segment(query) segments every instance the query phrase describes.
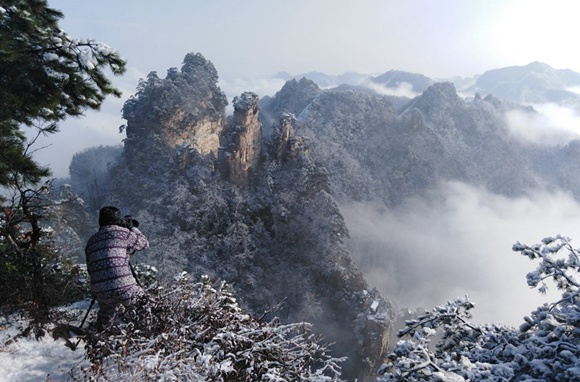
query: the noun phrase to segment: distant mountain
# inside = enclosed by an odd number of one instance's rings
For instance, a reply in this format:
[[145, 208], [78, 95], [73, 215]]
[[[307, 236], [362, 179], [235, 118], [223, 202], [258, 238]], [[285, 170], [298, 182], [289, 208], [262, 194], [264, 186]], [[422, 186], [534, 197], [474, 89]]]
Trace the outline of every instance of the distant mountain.
[[284, 71], [282, 71], [275, 74], [274, 78], [279, 79], [286, 81], [290, 80], [294, 77], [289, 73]]
[[[580, 94], [570, 89], [580, 87], [580, 74], [569, 69], [555, 69], [547, 64], [539, 62], [534, 62], [524, 66], [513, 66], [491, 70], [471, 78], [454, 77], [443, 81], [453, 82], [460, 94], [474, 96], [477, 92], [482, 98], [490, 94], [499, 99], [512, 102], [529, 104], [550, 102], [567, 105], [580, 103]], [[413, 73], [400, 70], [391, 70], [382, 74], [373, 76], [352, 72], [341, 75], [329, 75], [319, 72], [312, 72], [296, 76], [285, 73], [277, 75], [276, 78], [287, 79], [298, 79], [303, 78], [310, 79], [320, 87], [324, 89], [348, 86], [352, 87], [367, 88], [376, 93], [380, 93], [371, 85], [379, 85], [386, 89], [397, 90], [404, 84], [408, 84], [413, 92], [419, 94], [436, 82], [442, 82], [418, 73]], [[412, 98], [403, 96], [399, 95], [400, 98]]]
[[396, 89], [404, 83], [410, 84], [412, 92], [421, 93], [434, 83], [435, 81], [421, 74], [412, 73], [398, 70], [391, 70], [381, 75], [369, 78], [371, 82], [381, 85], [387, 88]]
[[330, 75], [320, 72], [312, 72], [301, 74], [294, 77], [298, 79], [303, 78], [309, 79], [316, 83], [319, 87], [324, 88], [328, 88], [335, 87], [339, 85], [359, 85], [362, 81], [368, 77], [368, 75], [354, 72], [348, 72], [338, 75]]
[[580, 102], [580, 95], [569, 90], [570, 88], [580, 86], [580, 74], [567, 69], [554, 69], [545, 63], [534, 62], [524, 66], [515, 66], [487, 71], [478, 77], [474, 85], [465, 89], [473, 93], [479, 93], [483, 95], [492, 94], [499, 98], [515, 102], [530, 103], [542, 103], [546, 102], [565, 103]]

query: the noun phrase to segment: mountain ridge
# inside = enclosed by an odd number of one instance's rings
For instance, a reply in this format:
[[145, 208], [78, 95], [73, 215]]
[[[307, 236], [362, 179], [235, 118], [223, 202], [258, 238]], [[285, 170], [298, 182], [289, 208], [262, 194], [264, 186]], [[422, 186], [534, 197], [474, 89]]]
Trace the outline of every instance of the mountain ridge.
[[298, 79], [304, 77], [313, 81], [323, 88], [327, 89], [344, 85], [368, 87], [372, 84], [379, 85], [394, 92], [403, 84], [408, 84], [417, 96], [435, 82], [452, 82], [456, 87], [459, 93], [472, 97], [479, 93], [484, 96], [491, 94], [501, 100], [527, 104], [551, 102], [567, 105], [577, 106], [580, 102], [580, 96], [577, 91], [569, 90], [580, 86], [580, 74], [570, 69], [555, 69], [548, 64], [536, 61], [526, 65], [505, 67], [489, 70], [469, 78], [458, 77], [450, 78], [431, 78], [422, 74], [400, 70], [390, 70], [381, 74], [368, 74], [352, 73], [341, 75], [329, 75], [319, 72], [312, 72], [293, 76], [286, 73], [285, 79]]

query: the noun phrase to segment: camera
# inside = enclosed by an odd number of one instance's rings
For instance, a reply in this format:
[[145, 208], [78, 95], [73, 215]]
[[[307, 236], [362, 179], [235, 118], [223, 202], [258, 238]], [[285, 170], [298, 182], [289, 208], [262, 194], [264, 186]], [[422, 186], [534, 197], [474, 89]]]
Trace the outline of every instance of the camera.
[[139, 222], [131, 216], [129, 215], [127, 215], [121, 219], [118, 223], [117, 225], [124, 227], [129, 229], [133, 227], [137, 227], [139, 226]]

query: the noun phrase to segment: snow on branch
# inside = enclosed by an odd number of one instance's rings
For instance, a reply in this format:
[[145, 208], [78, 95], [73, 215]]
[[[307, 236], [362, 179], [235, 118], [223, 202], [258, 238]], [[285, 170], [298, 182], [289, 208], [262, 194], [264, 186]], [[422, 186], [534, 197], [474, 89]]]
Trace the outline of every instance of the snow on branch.
[[281, 325], [275, 320], [268, 323], [262, 323], [248, 314], [244, 314], [225, 284], [212, 286], [207, 278], [196, 284], [189, 281], [185, 273], [177, 278], [173, 287], [167, 290], [159, 288], [152, 290], [150, 296], [142, 301], [137, 308], [118, 312], [124, 322], [90, 338], [87, 345], [88, 357], [93, 365], [74, 372], [80, 377], [120, 381], [148, 380], [272, 381], [338, 381], [341, 369], [339, 364], [342, 360], [328, 356], [326, 346], [322, 345], [318, 336], [311, 333], [309, 323]]
[[[472, 381], [565, 381], [580, 380], [580, 307], [578, 275], [580, 270], [579, 252], [570, 245], [570, 239], [560, 236], [544, 238], [541, 243], [530, 246], [518, 242], [513, 245], [513, 250], [539, 263], [536, 269], [527, 275], [527, 284], [543, 292], [547, 289], [546, 281], [552, 279], [562, 294], [562, 298], [551, 304], [546, 304], [531, 312], [519, 329], [496, 324], [474, 325], [468, 321], [473, 304], [467, 297], [457, 299], [406, 322], [406, 327], [398, 333], [400, 337], [409, 337], [398, 342], [379, 371], [380, 377], [377, 382], [396, 381], [438, 381], [449, 382]], [[435, 347], [430, 343], [436, 339]]]

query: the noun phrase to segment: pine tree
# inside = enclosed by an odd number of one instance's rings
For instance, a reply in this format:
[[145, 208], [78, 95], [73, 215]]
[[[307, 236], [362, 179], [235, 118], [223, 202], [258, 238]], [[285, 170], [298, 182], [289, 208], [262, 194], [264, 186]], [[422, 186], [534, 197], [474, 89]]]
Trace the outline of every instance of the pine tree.
[[43, 177], [49, 174], [49, 169], [40, 167], [26, 150], [25, 137], [19, 126], [35, 126], [43, 133], [53, 133], [58, 131], [57, 122], [69, 116], [79, 116], [87, 109], [98, 109], [107, 95], [120, 96], [120, 91], [113, 86], [103, 71], [108, 68], [115, 74], [122, 74], [125, 70], [125, 62], [116, 51], [102, 43], [89, 39], [73, 39], [58, 27], [58, 22], [64, 15], [59, 11], [49, 8], [45, 0], [1, 0], [0, 5], [0, 132], [0, 185], [9, 185], [16, 180], [35, 184]]
[[52, 230], [43, 224], [43, 220], [49, 217], [58, 203], [51, 200], [49, 183], [38, 184], [51, 173], [49, 169], [34, 162], [31, 151], [35, 138], [28, 142], [22, 128], [36, 128], [37, 135], [57, 133], [59, 122], [70, 116], [80, 116], [86, 109], [98, 109], [107, 95], [120, 96], [120, 91], [114, 87], [104, 72], [109, 69], [115, 75], [125, 72], [125, 61], [110, 47], [90, 39], [73, 39], [59, 28], [58, 22], [64, 15], [59, 11], [49, 8], [45, 0], [0, 0], [0, 187], [4, 187], [0, 199], [0, 280], [3, 286], [0, 308], [26, 302], [31, 311], [46, 317], [47, 307], [56, 300], [51, 297], [62, 297], [66, 292], [61, 288], [55, 296], [50, 295], [55, 289], [54, 275], [60, 272], [64, 260], [51, 239]]

